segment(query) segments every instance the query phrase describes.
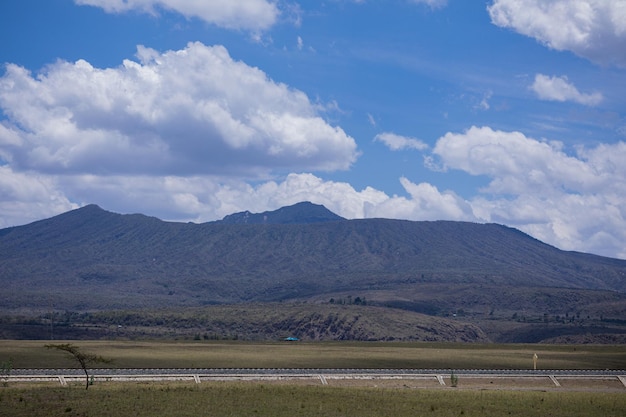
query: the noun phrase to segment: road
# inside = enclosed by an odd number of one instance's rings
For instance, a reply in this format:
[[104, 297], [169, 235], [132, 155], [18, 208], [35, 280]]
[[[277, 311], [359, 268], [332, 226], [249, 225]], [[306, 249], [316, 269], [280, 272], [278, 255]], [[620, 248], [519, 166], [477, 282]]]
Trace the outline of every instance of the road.
[[[175, 374], [228, 375], [248, 376], [249, 375], [270, 376], [279, 374], [284, 375], [316, 375], [320, 374], [339, 375], [355, 374], [362, 375], [397, 375], [395, 376], [449, 374], [453, 372], [459, 375], [539, 376], [553, 375], [558, 376], [566, 375], [571, 376], [621, 376], [626, 375], [626, 370], [545, 370], [515, 369], [388, 369], [369, 368], [363, 369], [339, 368], [323, 368], [319, 369], [303, 368], [96, 368], [88, 371], [97, 376], [136, 375], [171, 375]], [[12, 370], [11, 375], [18, 376], [45, 375], [84, 375], [83, 371], [77, 368], [45, 369], [16, 368]]]
[[[526, 389], [539, 388], [594, 390], [626, 390], [626, 370], [502, 370], [480, 369], [323, 369], [227, 369], [223, 368], [205, 369], [186, 368], [182, 369], [92, 369], [88, 371], [95, 381], [125, 382], [174, 381], [186, 381], [198, 383], [213, 381], [305, 381], [327, 385], [335, 385], [351, 381], [352, 385], [391, 384], [402, 380], [406, 388], [410, 382], [414, 387], [427, 386], [450, 386], [453, 374], [466, 387], [504, 389]], [[81, 369], [13, 369], [10, 375], [1, 377], [4, 382], [35, 382], [52, 381], [64, 385], [76, 381], [84, 381], [85, 375]]]

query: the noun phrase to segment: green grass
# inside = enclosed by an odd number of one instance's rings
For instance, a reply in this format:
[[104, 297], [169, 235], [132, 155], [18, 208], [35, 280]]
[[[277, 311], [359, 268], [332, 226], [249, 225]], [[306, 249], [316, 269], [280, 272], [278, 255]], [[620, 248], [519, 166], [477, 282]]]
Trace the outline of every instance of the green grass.
[[452, 389], [436, 390], [351, 388], [233, 383], [204, 383], [200, 385], [176, 384], [97, 384], [87, 391], [77, 386], [61, 387], [36, 386], [25, 388], [0, 388], [0, 416], [24, 417], [51, 416], [172, 416], [270, 416], [274, 417], [291, 416], [357, 416], [361, 417], [376, 416], [493, 416], [620, 417], [626, 414], [626, 397], [621, 393], [587, 393], [520, 391], [468, 391]]
[[[534, 353], [538, 354], [538, 369], [626, 369], [626, 351], [622, 345], [506, 345], [484, 344], [408, 343], [349, 343], [345, 342], [301, 343], [276, 342], [271, 343], [222, 342], [103, 341], [71, 341], [86, 353], [96, 354], [114, 360], [110, 367], [127, 368], [153, 368], [162, 367], [187, 368], [383, 368], [532, 369]], [[44, 347], [47, 341], [14, 341], [0, 340], [0, 362], [11, 359], [14, 368], [59, 368], [76, 366], [68, 355]]]

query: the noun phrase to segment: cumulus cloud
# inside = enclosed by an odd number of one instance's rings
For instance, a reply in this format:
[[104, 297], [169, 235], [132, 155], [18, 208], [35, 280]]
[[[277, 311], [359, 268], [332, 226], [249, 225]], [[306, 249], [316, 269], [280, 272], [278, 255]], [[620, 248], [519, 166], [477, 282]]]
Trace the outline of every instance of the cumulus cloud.
[[232, 59], [224, 47], [190, 43], [185, 49], [162, 53], [143, 47], [138, 47], [139, 62], [125, 60], [119, 68], [97, 69], [83, 59], [73, 63], [60, 61], [47, 67], [45, 71], [35, 76], [22, 67], [10, 64], [0, 80], [0, 107], [8, 118], [0, 131], [0, 143], [12, 142], [3, 148], [3, 159], [11, 159], [13, 168], [52, 173], [87, 173], [103, 175], [115, 173], [142, 174], [215, 174], [236, 173], [240, 175], [266, 174], [274, 169], [293, 169], [330, 170], [347, 169], [357, 158], [356, 142], [340, 128], [329, 125], [318, 113], [318, 107], [303, 93], [271, 80], [263, 71]]
[[219, 0], [201, 1], [179, 0], [75, 0], [76, 4], [100, 7], [108, 13], [122, 13], [135, 10], [155, 15], [159, 9], [176, 12], [188, 18], [195, 17], [224, 28], [251, 30], [265, 30], [271, 27], [276, 21], [280, 13], [274, 1], [262, 0]]
[[567, 101], [572, 101], [580, 104], [592, 106], [598, 105], [603, 99], [602, 94], [598, 92], [590, 93], [582, 93], [570, 82], [566, 76], [559, 77], [555, 76], [551, 77], [543, 74], [537, 74], [533, 83], [530, 88], [535, 92], [540, 99], [545, 100], [564, 102]]
[[410, 149], [423, 150], [428, 148], [428, 145], [422, 141], [418, 139], [403, 136], [388, 132], [387, 132], [376, 135], [375, 140], [383, 143], [393, 151], [403, 150], [404, 149]]
[[508, 132], [493, 130], [488, 127], [472, 127], [463, 133], [449, 133], [438, 140], [433, 153], [441, 158], [445, 167], [462, 170], [474, 175], [485, 175], [493, 179], [484, 192], [503, 194], [523, 194], [528, 193], [549, 195], [557, 189], [582, 193], [594, 192], [599, 187], [608, 187], [612, 180], [612, 171], [601, 171], [581, 158], [570, 156], [563, 152], [561, 143], [541, 141], [526, 137], [522, 132]]
[[622, 67], [626, 66], [626, 1], [594, 0], [555, 0], [551, 1], [535, 0], [494, 0], [488, 9], [492, 22], [498, 26], [512, 29], [519, 33], [534, 38], [552, 49], [569, 51], [599, 64], [614, 64]]
[[488, 127], [473, 127], [462, 133], [448, 133], [439, 139], [433, 151], [445, 168], [462, 170], [473, 175], [486, 176], [490, 181], [481, 194], [470, 201], [474, 215], [482, 221], [496, 222], [516, 226], [539, 239], [565, 249], [576, 249], [626, 258], [626, 251], [621, 243], [626, 240], [626, 166], [618, 161], [626, 160], [626, 143], [605, 144], [592, 148], [579, 148], [571, 155], [564, 152], [564, 144], [533, 139], [519, 132], [507, 132], [494, 130]]

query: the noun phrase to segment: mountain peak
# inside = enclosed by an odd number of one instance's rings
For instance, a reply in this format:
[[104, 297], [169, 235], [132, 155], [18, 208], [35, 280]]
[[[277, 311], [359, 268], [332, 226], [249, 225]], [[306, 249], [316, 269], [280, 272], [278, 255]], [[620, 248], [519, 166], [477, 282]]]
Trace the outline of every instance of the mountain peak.
[[230, 224], [306, 224], [345, 220], [344, 218], [335, 214], [322, 205], [315, 204], [307, 201], [297, 203], [293, 205], [280, 208], [274, 211], [268, 211], [261, 213], [253, 213], [246, 211], [232, 214], [224, 217], [219, 223]]
[[88, 204], [86, 205], [81, 207], [73, 211], [78, 212], [90, 212], [94, 213], [107, 211], [103, 209], [98, 205], [96, 204]]

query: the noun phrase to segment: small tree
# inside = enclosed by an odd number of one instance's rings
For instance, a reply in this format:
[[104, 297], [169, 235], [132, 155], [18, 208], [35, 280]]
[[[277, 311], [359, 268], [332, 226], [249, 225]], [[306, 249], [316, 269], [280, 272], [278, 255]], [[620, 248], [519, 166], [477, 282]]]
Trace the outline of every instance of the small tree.
[[85, 373], [86, 377], [86, 389], [89, 389], [90, 382], [87, 365], [91, 363], [109, 363], [113, 360], [102, 357], [97, 355], [88, 354], [81, 352], [79, 347], [71, 344], [48, 344], [44, 346], [49, 349], [55, 349], [67, 352], [78, 362]]
[[0, 365], [0, 375], [3, 380], [3, 386], [7, 386], [8, 384], [8, 379], [11, 373], [13, 367], [12, 360], [12, 359], [7, 360], [9, 361], [3, 361]]

